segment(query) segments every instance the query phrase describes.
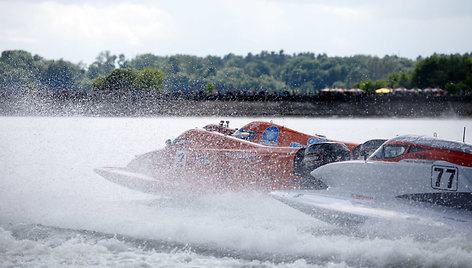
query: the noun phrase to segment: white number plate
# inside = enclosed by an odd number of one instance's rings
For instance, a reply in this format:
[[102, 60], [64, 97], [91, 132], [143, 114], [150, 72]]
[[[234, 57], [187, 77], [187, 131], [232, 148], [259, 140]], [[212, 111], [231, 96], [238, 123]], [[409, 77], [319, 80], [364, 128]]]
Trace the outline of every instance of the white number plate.
[[186, 163], [187, 151], [176, 151], [174, 162], [174, 167], [180, 169], [186, 168], [185, 167]]
[[437, 165], [433, 165], [431, 172], [431, 184], [432, 188], [442, 190], [453, 191], [457, 191], [458, 187], [458, 171], [456, 167], [448, 166]]

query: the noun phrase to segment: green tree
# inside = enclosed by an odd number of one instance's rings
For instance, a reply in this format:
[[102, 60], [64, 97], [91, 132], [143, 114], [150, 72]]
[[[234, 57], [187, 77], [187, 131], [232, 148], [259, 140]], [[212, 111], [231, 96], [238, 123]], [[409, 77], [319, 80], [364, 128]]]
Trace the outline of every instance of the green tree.
[[21, 68], [27, 70], [33, 70], [33, 66], [34, 66], [33, 62], [35, 61], [32, 56], [31, 53], [21, 50], [11, 50], [7, 51], [2, 52], [0, 60], [5, 64], [13, 68]]
[[164, 70], [164, 66], [166, 59], [163, 57], [156, 56], [152, 54], [148, 53], [146, 54], [138, 55], [133, 59], [129, 61], [127, 61], [127, 67], [132, 68], [139, 70], [141, 70], [147, 67], [150, 67], [159, 69]]
[[95, 62], [90, 65], [87, 71], [87, 75], [90, 79], [94, 79], [98, 77], [98, 76], [105, 75], [110, 73], [116, 68], [115, 63], [117, 59], [117, 56], [110, 53], [110, 51], [102, 51], [96, 58]]
[[212, 83], [207, 83], [206, 90], [206, 94], [208, 95], [212, 94], [213, 91], [215, 87]]
[[256, 62], [252, 62], [245, 65], [245, 70], [244, 70], [246, 74], [252, 77], [258, 77], [262, 75], [271, 75], [271, 69], [268, 63], [263, 61], [258, 61]]
[[159, 91], [161, 90], [163, 86], [163, 82], [165, 78], [165, 75], [161, 70], [150, 67], [145, 67], [144, 69], [140, 71], [137, 75], [135, 88], [140, 90], [153, 91]]
[[111, 73], [107, 75], [103, 78], [98, 78], [94, 80], [94, 88], [101, 90], [122, 91], [126, 91], [135, 90], [137, 85], [138, 73], [136, 70], [130, 69], [125, 68], [125, 69], [120, 68], [118, 69], [114, 69]]
[[230, 89], [228, 90], [236, 89], [245, 90], [248, 82], [250, 82], [249, 77], [244, 73], [243, 69], [236, 67], [226, 67], [217, 71], [215, 78], [215, 86], [219, 89]]
[[47, 68], [42, 78], [43, 84], [47, 85], [49, 89], [60, 89], [73, 90], [78, 89], [81, 77], [81, 73], [79, 67], [69, 62], [62, 60], [52, 61]]
[[92, 81], [92, 83], [91, 90], [93, 91], [97, 90], [101, 90], [102, 88], [102, 86], [105, 80], [105, 76], [100, 76], [96, 78]]
[[394, 72], [389, 75], [386, 82], [388, 88], [410, 88], [411, 83], [409, 75], [405, 73], [398, 73]]
[[256, 86], [249, 88], [259, 91], [271, 92], [280, 91], [286, 88], [286, 86], [283, 82], [276, 79], [272, 76], [271, 76], [264, 74], [254, 81], [256, 85]]
[[454, 92], [459, 92], [461, 89], [454, 89], [459, 85], [464, 85], [472, 90], [472, 58], [466, 55], [461, 56], [459, 55], [454, 55], [446, 56], [434, 55], [419, 62], [416, 67], [411, 78], [412, 86], [419, 87], [419, 88], [434, 87], [445, 88], [446, 86]]
[[21, 50], [11, 50], [7, 51], [2, 51], [0, 59], [0, 84], [2, 88], [41, 88], [41, 83], [40, 78], [46, 68], [46, 64], [45, 60], [37, 55], [33, 56], [28, 52]]
[[444, 88], [449, 94], [456, 95], [469, 91], [469, 92], [472, 91], [465, 81], [460, 81], [462, 82], [456, 83], [458, 84], [450, 82], [446, 84]]

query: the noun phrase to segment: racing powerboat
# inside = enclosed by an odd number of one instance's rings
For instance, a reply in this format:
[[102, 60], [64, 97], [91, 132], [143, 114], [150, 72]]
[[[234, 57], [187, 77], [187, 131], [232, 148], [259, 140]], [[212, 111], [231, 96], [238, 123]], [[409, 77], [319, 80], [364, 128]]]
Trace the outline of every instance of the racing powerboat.
[[459, 225], [471, 229], [472, 225], [472, 145], [422, 136], [406, 135], [390, 139], [381, 146], [365, 161], [360, 160], [330, 163], [313, 170], [311, 174], [314, 178], [325, 183], [328, 188], [321, 190], [309, 190], [275, 191], [270, 193], [273, 197], [295, 208], [322, 220], [338, 224], [362, 223], [370, 219], [379, 219], [421, 223], [431, 226]]
[[[150, 192], [159, 192], [167, 190], [187, 191], [254, 190], [273, 190], [311, 188], [323, 188], [327, 186], [313, 179], [309, 173], [314, 165], [321, 165], [331, 161], [339, 161], [349, 159], [351, 151], [349, 150], [358, 144], [336, 142], [318, 135], [308, 135], [273, 123], [257, 121], [249, 124], [237, 130], [231, 130], [227, 123], [223, 122], [219, 125], [207, 126], [203, 129], [191, 129], [185, 132], [172, 141], [168, 140], [165, 148], [147, 153], [136, 157], [125, 167], [120, 168], [114, 167], [97, 168], [94, 172], [111, 181], [139, 191]], [[306, 152], [312, 153], [310, 157], [305, 158]], [[314, 157], [313, 153], [317, 153], [318, 158]], [[334, 154], [343, 156], [330, 156]]]

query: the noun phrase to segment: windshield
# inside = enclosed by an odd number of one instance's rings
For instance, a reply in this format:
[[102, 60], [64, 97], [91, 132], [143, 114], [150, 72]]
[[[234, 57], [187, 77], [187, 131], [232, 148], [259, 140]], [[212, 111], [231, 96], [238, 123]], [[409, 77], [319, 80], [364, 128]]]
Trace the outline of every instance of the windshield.
[[242, 129], [238, 129], [234, 134], [231, 135], [237, 138], [244, 139], [242, 140], [252, 141], [257, 132], [240, 128]]
[[170, 146], [179, 146], [186, 145], [189, 141], [188, 139], [184, 139], [176, 138], [175, 140], [170, 143], [167, 144]]
[[383, 145], [370, 157], [373, 159], [392, 159], [400, 156], [403, 155], [406, 150], [408, 146], [406, 145]]

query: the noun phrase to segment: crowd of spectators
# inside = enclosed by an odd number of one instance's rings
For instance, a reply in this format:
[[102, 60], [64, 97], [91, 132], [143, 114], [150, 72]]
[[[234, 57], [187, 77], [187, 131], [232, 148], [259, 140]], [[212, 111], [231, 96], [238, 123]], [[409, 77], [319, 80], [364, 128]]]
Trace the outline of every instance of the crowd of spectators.
[[[202, 90], [188, 90], [171, 92], [163, 90], [161, 91], [127, 91], [109, 90], [105, 91], [61, 90], [30, 90], [24, 89], [8, 90], [0, 89], [0, 98], [20, 98], [24, 96], [64, 100], [92, 100], [97, 101], [111, 99], [118, 101], [134, 101], [142, 99], [179, 100], [211, 101], [211, 100], [234, 101], [300, 101], [345, 100], [353, 100], [373, 97], [386, 97], [399, 98], [403, 97], [418, 98], [424, 97], [428, 98], [433, 97], [444, 97], [448, 96], [448, 92], [442, 89], [437, 88], [415, 89], [398, 88], [396, 89], [379, 89], [373, 92], [366, 92], [363, 90], [354, 88], [350, 89], [328, 88], [315, 91], [278, 91], [230, 90], [214, 90], [211, 92], [206, 92]], [[471, 93], [461, 95], [468, 97]]]

